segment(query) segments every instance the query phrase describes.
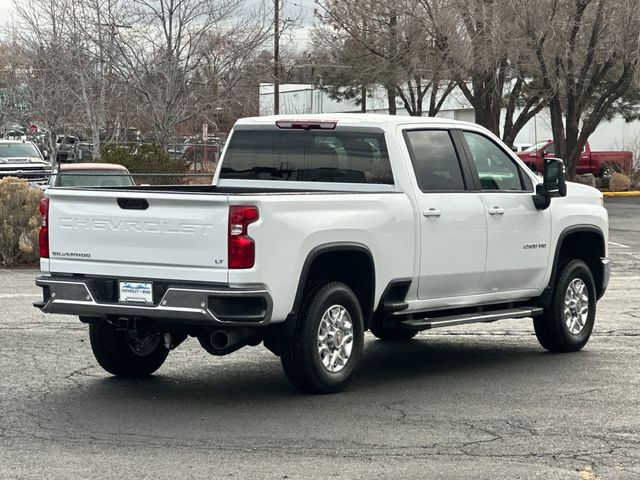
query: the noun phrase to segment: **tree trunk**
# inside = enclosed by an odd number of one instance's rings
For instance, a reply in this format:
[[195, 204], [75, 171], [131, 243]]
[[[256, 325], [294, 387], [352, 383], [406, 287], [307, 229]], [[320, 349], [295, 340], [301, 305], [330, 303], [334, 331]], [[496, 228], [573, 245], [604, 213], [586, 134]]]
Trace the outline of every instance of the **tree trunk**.
[[458, 84], [461, 90], [474, 109], [476, 123], [486, 128], [496, 135], [500, 136], [500, 117], [502, 105], [502, 98], [500, 93], [503, 86], [501, 85], [497, 88], [492, 74], [481, 73], [473, 76], [471, 82], [471, 90], [464, 81], [459, 81]]
[[398, 48], [397, 29], [397, 12], [392, 8], [389, 13], [389, 47], [387, 65], [387, 80], [389, 84], [387, 88], [388, 103], [389, 115], [397, 115], [396, 102], [395, 71], [396, 73], [395, 62]]
[[362, 113], [366, 113], [367, 109], [367, 87], [364, 83], [361, 86], [361, 111]]
[[395, 86], [387, 86], [388, 109], [388, 113], [391, 115], [395, 115], [397, 114], [396, 103], [396, 90]]
[[475, 122], [480, 125], [486, 128], [493, 133], [498, 136], [500, 135], [500, 117], [501, 109], [500, 107], [496, 108], [494, 104], [490, 101], [486, 101], [489, 99], [484, 98], [481, 105], [478, 107], [474, 107], [475, 113]]
[[101, 147], [100, 136], [99, 132], [94, 129], [92, 129], [92, 160], [95, 161], [99, 161], [101, 157]]

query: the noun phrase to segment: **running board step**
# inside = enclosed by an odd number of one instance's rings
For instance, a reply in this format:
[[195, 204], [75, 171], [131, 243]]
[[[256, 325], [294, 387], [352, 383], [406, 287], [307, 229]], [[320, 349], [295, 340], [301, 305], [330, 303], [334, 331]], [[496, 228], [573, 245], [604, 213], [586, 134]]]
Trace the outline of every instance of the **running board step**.
[[431, 318], [417, 319], [411, 319], [403, 321], [399, 324], [406, 329], [419, 330], [460, 325], [474, 323], [491, 322], [503, 319], [510, 319], [531, 317], [539, 315], [543, 313], [543, 309], [539, 307], [520, 307], [516, 308], [506, 309], [492, 311], [469, 313], [465, 314]]

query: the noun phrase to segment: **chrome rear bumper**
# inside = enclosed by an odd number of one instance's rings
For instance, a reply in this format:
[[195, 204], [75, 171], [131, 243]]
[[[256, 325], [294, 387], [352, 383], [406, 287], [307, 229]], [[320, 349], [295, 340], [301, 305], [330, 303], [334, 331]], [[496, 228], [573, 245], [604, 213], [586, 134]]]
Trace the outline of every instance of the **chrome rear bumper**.
[[272, 307], [272, 300], [267, 290], [263, 288], [239, 289], [219, 285], [186, 286], [171, 282], [163, 281], [167, 286], [154, 304], [138, 304], [115, 301], [101, 301], [92, 283], [97, 279], [81, 277], [77, 278], [40, 276], [36, 280], [36, 285], [43, 287], [43, 301], [34, 303], [36, 307], [47, 313], [64, 314], [93, 317], [106, 317], [111, 316], [136, 318], [141, 317], [170, 320], [179, 323], [198, 325], [223, 325], [227, 326], [240, 325], [264, 325], [270, 322]]

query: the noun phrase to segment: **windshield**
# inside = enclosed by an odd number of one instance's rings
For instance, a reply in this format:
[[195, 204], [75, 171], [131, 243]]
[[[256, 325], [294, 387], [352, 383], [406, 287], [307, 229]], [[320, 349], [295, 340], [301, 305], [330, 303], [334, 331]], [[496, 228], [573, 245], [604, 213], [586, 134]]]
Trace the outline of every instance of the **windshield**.
[[321, 131], [317, 130], [240, 130], [233, 133], [224, 160], [220, 175], [220, 179], [241, 179], [359, 183], [394, 184], [386, 145], [383, 134], [378, 132]]
[[16, 158], [22, 157], [41, 158], [40, 153], [36, 147], [31, 143], [8, 143], [6, 144], [0, 144], [0, 158]]
[[107, 173], [103, 170], [83, 170], [82, 172], [62, 173], [51, 178], [50, 185], [65, 187], [95, 187], [118, 186], [132, 186], [134, 183], [131, 177], [127, 172]]
[[548, 141], [543, 141], [535, 144], [524, 150], [524, 152], [530, 153], [534, 153], [546, 146], [550, 142]]

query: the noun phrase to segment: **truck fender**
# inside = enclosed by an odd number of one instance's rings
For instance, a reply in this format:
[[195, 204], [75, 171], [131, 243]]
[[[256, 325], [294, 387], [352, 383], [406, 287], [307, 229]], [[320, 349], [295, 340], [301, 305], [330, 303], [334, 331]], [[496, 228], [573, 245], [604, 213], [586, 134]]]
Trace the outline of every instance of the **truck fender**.
[[606, 247], [604, 243], [604, 234], [600, 228], [594, 225], [583, 224], [585, 225], [573, 225], [565, 228], [560, 234], [557, 241], [554, 256], [550, 278], [547, 286], [540, 297], [541, 305], [546, 308], [551, 304], [556, 279], [559, 267], [560, 255], [564, 242], [570, 235], [578, 233], [596, 233], [602, 242], [602, 252], [606, 252]]
[[295, 327], [298, 314], [302, 306], [303, 297], [305, 293], [305, 289], [311, 268], [315, 260], [323, 254], [342, 252], [356, 252], [364, 254], [369, 260], [371, 267], [371, 305], [367, 306], [363, 306], [363, 315], [367, 326], [373, 310], [373, 300], [375, 293], [375, 264], [372, 253], [366, 245], [353, 242], [334, 242], [316, 246], [310, 251], [305, 260], [302, 267], [297, 287], [293, 306], [291, 312], [286, 316], [285, 327], [287, 335], [293, 334]]

